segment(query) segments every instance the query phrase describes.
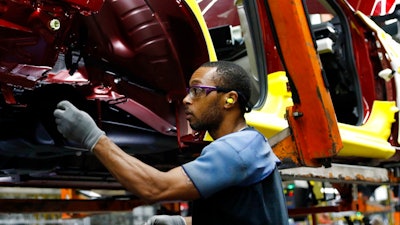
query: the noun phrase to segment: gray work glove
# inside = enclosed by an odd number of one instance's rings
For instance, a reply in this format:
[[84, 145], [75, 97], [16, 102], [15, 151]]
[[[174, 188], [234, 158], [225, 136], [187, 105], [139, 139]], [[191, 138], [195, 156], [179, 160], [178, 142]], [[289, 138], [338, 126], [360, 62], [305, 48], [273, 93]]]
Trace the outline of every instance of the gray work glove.
[[184, 218], [182, 216], [176, 215], [171, 216], [169, 215], [156, 215], [152, 217], [147, 221], [146, 221], [144, 225], [186, 225]]
[[68, 101], [65, 100], [58, 103], [56, 110], [54, 112], [55, 120], [57, 127], [58, 131], [66, 138], [73, 141], [80, 143], [84, 147], [91, 151], [100, 138], [105, 132], [99, 129], [93, 119], [85, 112], [78, 109], [72, 104]]

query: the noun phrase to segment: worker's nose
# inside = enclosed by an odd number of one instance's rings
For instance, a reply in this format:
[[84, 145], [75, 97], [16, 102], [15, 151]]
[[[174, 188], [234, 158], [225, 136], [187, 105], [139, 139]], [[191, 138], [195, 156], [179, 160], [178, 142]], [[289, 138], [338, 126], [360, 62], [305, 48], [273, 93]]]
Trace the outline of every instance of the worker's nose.
[[182, 103], [186, 105], [187, 104], [191, 104], [191, 99], [189, 94], [188, 94], [183, 98], [182, 102], [184, 102]]

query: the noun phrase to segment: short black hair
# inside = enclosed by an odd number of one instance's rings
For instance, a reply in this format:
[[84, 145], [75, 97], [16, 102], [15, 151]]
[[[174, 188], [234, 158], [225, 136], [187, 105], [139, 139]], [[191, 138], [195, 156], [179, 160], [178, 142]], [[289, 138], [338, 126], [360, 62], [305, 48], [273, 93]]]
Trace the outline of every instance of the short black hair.
[[250, 77], [248, 73], [240, 66], [232, 62], [226, 61], [214, 61], [205, 63], [200, 67], [211, 67], [216, 69], [217, 76], [214, 77], [214, 80], [219, 87], [229, 90], [233, 90], [237, 92], [239, 96], [238, 102], [239, 102], [241, 109], [243, 113], [251, 111], [252, 107], [250, 103], [251, 90]]

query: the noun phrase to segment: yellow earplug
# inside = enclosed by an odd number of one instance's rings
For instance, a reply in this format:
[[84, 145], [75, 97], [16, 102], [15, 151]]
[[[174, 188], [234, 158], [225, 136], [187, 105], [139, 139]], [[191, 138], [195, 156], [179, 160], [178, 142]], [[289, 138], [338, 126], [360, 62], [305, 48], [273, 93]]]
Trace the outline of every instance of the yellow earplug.
[[234, 103], [234, 99], [232, 98], [227, 98], [226, 101], [226, 103], [233, 104]]

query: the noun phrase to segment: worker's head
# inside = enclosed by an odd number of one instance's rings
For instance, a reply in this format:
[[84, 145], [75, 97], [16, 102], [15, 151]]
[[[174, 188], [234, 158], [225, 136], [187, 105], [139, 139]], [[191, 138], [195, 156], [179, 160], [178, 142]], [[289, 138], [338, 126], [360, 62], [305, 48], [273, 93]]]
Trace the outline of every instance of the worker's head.
[[244, 113], [251, 110], [249, 103], [250, 93], [250, 78], [246, 71], [235, 63], [223, 61], [218, 61], [214, 62], [208, 62], [204, 64], [195, 71], [192, 76], [189, 83], [188, 93], [183, 101], [186, 106], [187, 117], [193, 129], [198, 130], [206, 130], [216, 128], [215, 126], [219, 126], [225, 113], [235, 113], [239, 116], [243, 116]]

